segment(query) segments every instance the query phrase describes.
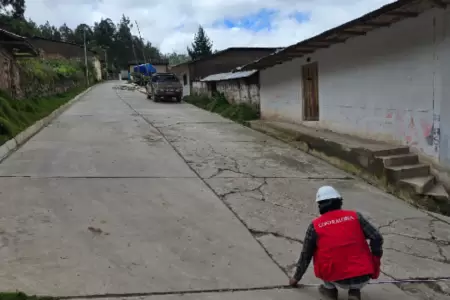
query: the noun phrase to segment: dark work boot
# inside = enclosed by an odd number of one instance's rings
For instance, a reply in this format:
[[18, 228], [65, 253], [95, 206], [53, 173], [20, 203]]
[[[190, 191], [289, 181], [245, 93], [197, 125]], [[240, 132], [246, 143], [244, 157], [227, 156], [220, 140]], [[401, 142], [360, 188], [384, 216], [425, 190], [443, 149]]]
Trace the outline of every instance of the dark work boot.
[[328, 299], [331, 300], [338, 300], [338, 291], [336, 288], [332, 289], [327, 289], [324, 285], [320, 285], [319, 288], [319, 292]]
[[361, 300], [361, 293], [359, 289], [350, 289], [348, 293], [348, 300]]

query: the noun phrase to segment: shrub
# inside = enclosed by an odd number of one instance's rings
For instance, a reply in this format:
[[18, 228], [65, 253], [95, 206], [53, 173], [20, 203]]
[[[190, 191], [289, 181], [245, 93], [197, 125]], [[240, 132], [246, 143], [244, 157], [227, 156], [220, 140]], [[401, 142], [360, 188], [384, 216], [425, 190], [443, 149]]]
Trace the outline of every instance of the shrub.
[[0, 91], [0, 145], [12, 138], [19, 133], [38, 120], [48, 115], [53, 111], [71, 99], [77, 94], [82, 91], [85, 87], [78, 87], [63, 94], [59, 94], [52, 97], [41, 98], [37, 98], [22, 100], [13, 99], [3, 91]]
[[259, 118], [259, 114], [257, 110], [253, 107], [247, 104], [230, 104], [227, 100], [224, 94], [218, 93], [210, 97], [203, 95], [192, 95], [184, 97], [184, 101], [206, 110], [222, 115], [224, 117], [240, 123], [246, 125], [248, 121], [254, 120]]

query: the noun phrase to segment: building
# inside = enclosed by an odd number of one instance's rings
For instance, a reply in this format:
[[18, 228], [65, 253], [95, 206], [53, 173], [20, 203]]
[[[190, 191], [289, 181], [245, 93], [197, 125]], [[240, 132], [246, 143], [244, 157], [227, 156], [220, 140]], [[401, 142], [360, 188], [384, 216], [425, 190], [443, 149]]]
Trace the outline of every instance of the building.
[[450, 0], [398, 0], [366, 15], [316, 36], [298, 43], [244, 66], [240, 70], [260, 70], [260, 109], [262, 119], [290, 122], [327, 129], [337, 132], [409, 146], [413, 150], [438, 165], [444, 165], [450, 168]]
[[240, 47], [242, 48], [229, 48], [215, 53], [209, 56], [173, 66], [169, 69], [176, 74], [182, 80], [183, 88], [183, 95], [186, 96], [191, 94], [191, 92], [198, 92], [205, 88], [205, 86], [200, 80], [205, 77], [214, 74], [228, 72], [237, 67], [248, 63], [257, 59], [268, 55], [278, 49], [276, 48]]
[[233, 72], [214, 74], [201, 79], [201, 82], [206, 83], [206, 91], [210, 94], [217, 92], [223, 93], [229, 102], [238, 104], [243, 103], [259, 108], [260, 99], [259, 94], [259, 73], [255, 70], [251, 70], [249, 71]]
[[[151, 63], [158, 73], [163, 73], [168, 72], [169, 68], [169, 66], [168, 68], [169, 63], [168, 59], [150, 59], [147, 63]], [[133, 69], [135, 66], [145, 64], [145, 62], [141, 61], [130, 61], [128, 64], [128, 69], [130, 73], [133, 73]]]
[[[36, 36], [35, 36], [28, 39], [29, 43], [36, 48], [40, 50], [41, 56], [48, 58], [58, 58], [75, 59], [84, 60], [85, 56], [84, 50], [84, 46], [69, 42], [54, 40]], [[86, 54], [89, 60], [93, 63], [94, 69], [96, 73], [95, 75], [97, 80], [100, 81], [102, 80], [102, 69], [101, 64], [98, 53], [91, 50], [87, 50]]]
[[0, 63], [2, 67], [2, 71], [0, 74], [0, 89], [11, 94], [11, 96], [19, 98], [23, 96], [23, 93], [21, 89], [20, 76], [20, 71], [16, 61], [18, 59], [26, 57], [34, 57], [38, 55], [38, 50], [31, 45], [25, 38], [8, 31], [0, 29]]

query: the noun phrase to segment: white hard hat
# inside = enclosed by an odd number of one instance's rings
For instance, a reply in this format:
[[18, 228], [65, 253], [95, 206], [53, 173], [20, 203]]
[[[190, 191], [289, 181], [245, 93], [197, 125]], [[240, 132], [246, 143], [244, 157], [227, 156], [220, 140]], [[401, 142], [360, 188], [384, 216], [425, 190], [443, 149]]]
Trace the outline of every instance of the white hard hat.
[[319, 202], [332, 199], [340, 199], [342, 198], [338, 191], [332, 187], [330, 186], [323, 186], [319, 188], [316, 195], [316, 202]]

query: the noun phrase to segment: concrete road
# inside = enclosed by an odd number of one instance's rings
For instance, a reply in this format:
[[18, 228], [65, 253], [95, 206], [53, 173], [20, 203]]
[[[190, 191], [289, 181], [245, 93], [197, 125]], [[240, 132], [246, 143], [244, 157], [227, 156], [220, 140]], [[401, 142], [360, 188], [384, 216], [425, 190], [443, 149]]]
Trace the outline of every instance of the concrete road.
[[[0, 290], [19, 290], [33, 294], [57, 296], [75, 296], [116, 294], [113, 299], [121, 299], [141, 293], [150, 295], [139, 299], [157, 300], [196, 299], [226, 300], [230, 299], [321, 299], [313, 287], [294, 290], [277, 288], [286, 284], [301, 248], [301, 240], [308, 224], [318, 213], [313, 200], [316, 189], [323, 184], [332, 184], [342, 192], [346, 208], [358, 209], [380, 227], [386, 238], [382, 279], [450, 276], [450, 219], [414, 209], [403, 202], [374, 188], [319, 160], [264, 135], [187, 104], [152, 103], [140, 92], [114, 89], [119, 82], [100, 84], [0, 165]], [[445, 282], [431, 285], [370, 285], [364, 292], [365, 299], [449, 299], [441, 292], [449, 290]], [[311, 268], [302, 283], [317, 283]]]

